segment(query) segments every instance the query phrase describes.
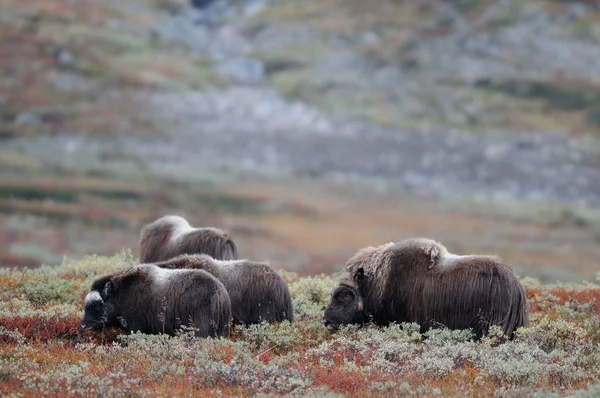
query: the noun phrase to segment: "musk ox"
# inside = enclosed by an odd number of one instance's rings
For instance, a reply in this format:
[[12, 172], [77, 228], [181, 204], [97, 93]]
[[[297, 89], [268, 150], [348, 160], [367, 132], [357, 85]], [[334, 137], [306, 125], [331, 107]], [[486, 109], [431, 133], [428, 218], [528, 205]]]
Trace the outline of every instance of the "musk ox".
[[377, 247], [368, 247], [361, 250], [348, 260], [338, 286], [334, 290], [329, 304], [324, 313], [324, 325], [332, 332], [341, 325], [358, 324], [370, 321], [380, 325], [387, 325], [391, 323], [412, 322], [418, 323], [423, 331], [436, 327], [444, 326], [450, 329], [471, 329], [477, 339], [486, 334], [491, 325], [499, 325], [510, 339], [518, 327], [527, 326], [529, 322], [525, 292], [514, 273], [497, 256], [477, 255], [461, 256], [449, 253], [443, 245], [433, 240], [422, 238], [414, 238]]
[[172, 215], [162, 217], [142, 228], [140, 235], [140, 262], [145, 263], [152, 263], [167, 260], [182, 254], [206, 254], [214, 258], [224, 260], [234, 260], [238, 258], [237, 247], [231, 238], [222, 230], [215, 228], [197, 228], [191, 227], [187, 220], [181, 217]]
[[206, 255], [182, 255], [175, 258], [155, 264], [161, 268], [176, 269], [201, 269], [207, 271], [222, 282], [230, 296], [232, 308], [233, 322], [237, 324], [253, 324], [265, 321], [269, 323], [279, 322], [286, 320], [293, 321], [293, 309], [290, 292], [283, 279], [265, 263], [242, 260], [234, 260], [226, 261], [214, 259]]
[[138, 331], [149, 334], [165, 333], [171, 335], [182, 325], [191, 326], [197, 329], [195, 333], [200, 337], [209, 337], [228, 336], [231, 317], [231, 305], [228, 293], [222, 283], [207, 272], [200, 270], [167, 270], [151, 264], [143, 264], [123, 269], [112, 274], [103, 276], [94, 281], [91, 290], [86, 296], [84, 317], [81, 325], [82, 329], [100, 330], [106, 327], [118, 327], [131, 332]]

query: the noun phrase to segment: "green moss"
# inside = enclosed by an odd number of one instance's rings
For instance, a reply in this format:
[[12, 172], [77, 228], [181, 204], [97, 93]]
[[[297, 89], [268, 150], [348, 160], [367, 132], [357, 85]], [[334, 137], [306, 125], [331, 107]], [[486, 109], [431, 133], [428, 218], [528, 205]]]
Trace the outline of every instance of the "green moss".
[[0, 198], [18, 199], [35, 201], [52, 200], [69, 203], [76, 202], [78, 194], [70, 190], [57, 188], [50, 188], [30, 186], [6, 186], [0, 185]]
[[492, 90], [497, 90], [516, 97], [532, 99], [540, 99], [544, 100], [552, 106], [560, 109], [569, 110], [578, 110], [583, 109], [593, 104], [600, 103], [600, 91], [591, 89], [578, 88], [547, 82], [524, 81], [510, 80], [498, 82], [489, 79], [485, 79], [476, 83], [476, 87]]
[[75, 304], [79, 303], [85, 290], [80, 283], [75, 282], [62, 279], [57, 276], [44, 275], [38, 272], [31, 280], [25, 283], [17, 289], [17, 293], [21, 294], [30, 302], [35, 306], [39, 306], [58, 303], [63, 304]]
[[264, 211], [260, 203], [251, 199], [212, 193], [199, 193], [194, 196], [196, 201], [204, 205], [211, 211], [218, 213], [243, 214], [258, 214]]
[[587, 110], [586, 115], [586, 119], [587, 123], [591, 125], [596, 127], [600, 127], [600, 105]]

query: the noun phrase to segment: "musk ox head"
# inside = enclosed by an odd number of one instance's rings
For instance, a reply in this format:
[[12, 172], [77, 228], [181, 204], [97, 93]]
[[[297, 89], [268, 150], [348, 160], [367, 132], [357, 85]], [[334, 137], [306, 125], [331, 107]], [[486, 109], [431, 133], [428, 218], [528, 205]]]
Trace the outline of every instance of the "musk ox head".
[[101, 289], [98, 289], [98, 283], [94, 283], [92, 289], [87, 295], [85, 299], [85, 305], [84, 316], [81, 325], [81, 330], [92, 330], [96, 331], [113, 326], [118, 326], [117, 318], [114, 304], [111, 295], [113, 288], [113, 283], [109, 280], [107, 281], [102, 281]]
[[336, 331], [340, 326], [352, 324], [363, 324], [366, 320], [363, 299], [360, 292], [360, 288], [363, 284], [365, 276], [364, 272], [361, 268], [353, 278], [348, 272], [343, 274], [339, 284], [332, 293], [331, 300], [324, 313], [324, 324], [330, 332]]

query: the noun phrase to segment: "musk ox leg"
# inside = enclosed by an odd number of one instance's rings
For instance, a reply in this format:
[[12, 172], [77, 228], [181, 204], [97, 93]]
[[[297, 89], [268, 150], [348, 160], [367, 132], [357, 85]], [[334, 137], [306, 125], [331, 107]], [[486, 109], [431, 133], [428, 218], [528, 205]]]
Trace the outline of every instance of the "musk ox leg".
[[214, 292], [211, 296], [207, 297], [203, 300], [198, 300], [197, 303], [202, 303], [202, 305], [198, 305], [191, 320], [191, 324], [196, 330], [196, 336], [201, 337], [228, 337], [231, 320], [231, 307], [229, 295], [224, 289], [221, 291]]

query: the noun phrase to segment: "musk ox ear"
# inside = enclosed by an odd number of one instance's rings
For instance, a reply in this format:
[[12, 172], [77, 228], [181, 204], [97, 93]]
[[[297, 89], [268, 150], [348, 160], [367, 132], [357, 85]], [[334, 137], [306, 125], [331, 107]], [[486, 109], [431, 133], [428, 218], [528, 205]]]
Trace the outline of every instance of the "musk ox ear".
[[357, 270], [357, 272], [354, 278], [356, 283], [360, 290], [360, 288], [365, 285], [364, 284], [366, 280], [365, 273], [364, 275], [364, 270], [362, 267]]
[[430, 262], [429, 269], [433, 268], [438, 261], [439, 258], [442, 254], [440, 249], [438, 245], [434, 245], [429, 248], [428, 253]]
[[[363, 268], [359, 268], [357, 272], [356, 278], [356, 282], [358, 289], [359, 292], [362, 291], [366, 281], [366, 278], [364, 274], [364, 270]], [[364, 309], [364, 305], [359, 293], [358, 297], [359, 297], [357, 305], [357, 310], [361, 313]]]
[[365, 277], [364, 272], [364, 267], [363, 269], [362, 267], [357, 270], [356, 278], [357, 282], [360, 281], [364, 281]]
[[113, 290], [113, 284], [110, 280], [106, 282], [103, 288], [101, 293], [101, 297], [105, 300], [110, 296], [110, 294]]

